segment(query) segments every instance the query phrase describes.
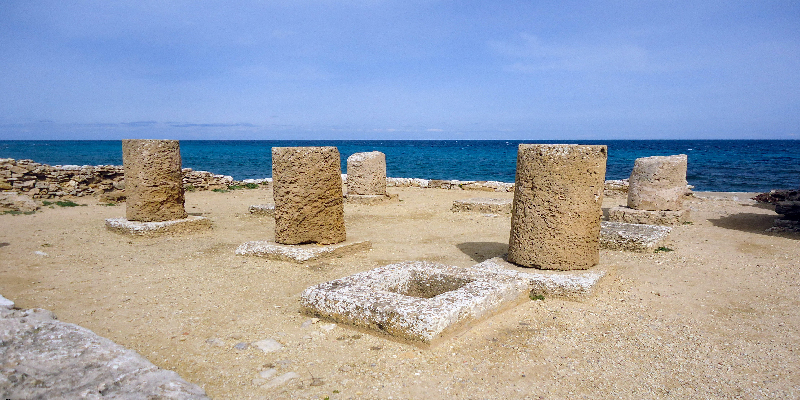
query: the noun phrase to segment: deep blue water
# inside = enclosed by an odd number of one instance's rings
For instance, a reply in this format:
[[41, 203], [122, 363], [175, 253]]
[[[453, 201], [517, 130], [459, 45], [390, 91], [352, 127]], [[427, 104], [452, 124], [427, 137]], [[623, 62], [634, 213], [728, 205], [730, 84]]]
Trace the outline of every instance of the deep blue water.
[[[271, 147], [276, 146], [337, 146], [342, 156], [342, 170], [346, 173], [346, 158], [353, 153], [378, 150], [387, 155], [387, 176], [441, 179], [514, 181], [517, 147], [519, 143], [560, 143], [603, 144], [608, 146], [607, 179], [620, 179], [629, 177], [635, 158], [657, 155], [688, 154], [689, 160], [687, 180], [698, 191], [766, 191], [777, 188], [800, 188], [800, 141], [708, 140], [689, 141], [683, 140], [649, 141], [571, 141], [281, 141], [180, 141], [183, 166], [233, 176], [236, 180], [271, 177]], [[37, 162], [53, 165], [75, 164], [80, 165], [122, 164], [121, 141], [0, 141], [0, 158], [31, 159]]]

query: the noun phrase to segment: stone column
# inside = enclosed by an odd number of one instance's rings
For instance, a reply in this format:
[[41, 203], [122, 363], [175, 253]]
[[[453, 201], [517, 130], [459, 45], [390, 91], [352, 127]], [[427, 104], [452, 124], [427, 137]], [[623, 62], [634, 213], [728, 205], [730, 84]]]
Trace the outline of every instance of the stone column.
[[386, 195], [386, 158], [384, 153], [376, 151], [368, 152], [356, 153], [347, 158], [347, 191], [348, 195]]
[[346, 239], [344, 219], [340, 155], [336, 147], [273, 147], [272, 152], [273, 193], [275, 204], [275, 242], [283, 244], [299, 244], [308, 243], [331, 244], [342, 242]]
[[518, 155], [508, 260], [521, 266], [560, 270], [583, 269], [591, 267], [599, 262], [599, 243], [601, 212], [607, 155], [607, 146], [551, 145], [536, 145], [520, 144]]
[[182, 181], [181, 158], [178, 140], [122, 140], [122, 146], [125, 182], [126, 204], [126, 219], [130, 221], [152, 222], [185, 219], [187, 215], [184, 206], [184, 193]]
[[687, 188], [687, 156], [682, 154], [670, 156], [655, 156], [636, 159], [629, 181], [628, 200], [627, 204], [629, 208], [640, 210], [663, 211], [670, 210], [674, 211], [681, 210], [683, 198]]

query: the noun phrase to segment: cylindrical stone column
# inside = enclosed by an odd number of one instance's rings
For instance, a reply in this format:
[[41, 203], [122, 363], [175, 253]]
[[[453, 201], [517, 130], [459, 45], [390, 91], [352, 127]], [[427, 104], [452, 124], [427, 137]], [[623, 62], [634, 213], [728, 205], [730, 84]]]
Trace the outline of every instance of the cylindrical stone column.
[[670, 156], [655, 156], [636, 159], [629, 180], [628, 200], [627, 204], [629, 208], [640, 210], [663, 211], [671, 210], [676, 211], [682, 209], [683, 197], [687, 189], [687, 171], [688, 157], [683, 154]]
[[347, 158], [347, 191], [348, 195], [386, 195], [386, 158], [384, 153], [376, 151], [370, 152], [355, 153]]
[[601, 212], [607, 155], [607, 146], [559, 145], [540, 145], [520, 144], [518, 154], [508, 260], [520, 266], [559, 270], [586, 269], [599, 263], [599, 241]]
[[273, 147], [272, 152], [272, 165], [275, 229], [275, 242], [283, 244], [299, 244], [308, 243], [331, 244], [345, 241], [346, 237], [344, 218], [340, 155], [337, 147]]
[[184, 205], [184, 192], [182, 180], [181, 159], [179, 144], [177, 140], [129, 140], [122, 141], [126, 202], [126, 219], [133, 221], [151, 222], [183, 219], [187, 217]]

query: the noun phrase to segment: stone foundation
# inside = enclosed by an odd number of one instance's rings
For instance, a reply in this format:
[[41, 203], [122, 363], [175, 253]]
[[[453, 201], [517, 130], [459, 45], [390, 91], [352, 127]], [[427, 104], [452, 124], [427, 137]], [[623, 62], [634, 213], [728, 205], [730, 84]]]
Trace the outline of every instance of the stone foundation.
[[509, 199], [485, 198], [472, 198], [470, 199], [454, 201], [450, 211], [455, 212], [472, 212], [490, 214], [506, 214], [511, 213], [513, 200]]
[[371, 249], [371, 242], [367, 241], [355, 242], [347, 242], [330, 245], [319, 245], [315, 244], [299, 245], [286, 245], [265, 241], [251, 241], [243, 244], [238, 247], [235, 252], [237, 255], [262, 257], [271, 260], [301, 263], [318, 260], [323, 258], [343, 256], [353, 254]]
[[317, 285], [306, 289], [301, 296], [301, 309], [307, 313], [382, 334], [394, 339], [426, 347], [437, 344], [451, 336], [467, 330], [476, 323], [527, 300], [532, 295], [552, 297], [580, 298], [590, 293], [605, 272], [554, 272], [532, 273], [520, 272], [519, 268], [500, 259], [492, 259], [468, 268], [457, 267], [422, 261], [393, 264]]
[[130, 221], [124, 218], [118, 218], [106, 219], [106, 228], [111, 231], [118, 233], [136, 236], [153, 236], [167, 234], [174, 234], [195, 232], [210, 229], [212, 225], [210, 220], [204, 217], [196, 216], [190, 216], [186, 218], [176, 220], [152, 222]]
[[614, 207], [609, 210], [608, 220], [612, 222], [621, 222], [633, 224], [660, 225], [672, 226], [676, 225], [680, 225], [690, 221], [690, 210], [666, 211], [635, 210], [627, 207]]
[[641, 252], [651, 252], [664, 245], [670, 233], [672, 228], [664, 226], [613, 222], [601, 222], [600, 242], [601, 248], [612, 250], [617, 250]]

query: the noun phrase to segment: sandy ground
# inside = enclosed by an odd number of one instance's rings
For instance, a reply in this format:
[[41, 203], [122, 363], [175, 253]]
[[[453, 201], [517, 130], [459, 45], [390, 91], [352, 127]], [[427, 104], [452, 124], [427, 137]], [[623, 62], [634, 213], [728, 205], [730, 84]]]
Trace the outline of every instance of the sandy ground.
[[[644, 254], [602, 250], [600, 268], [609, 272], [591, 298], [579, 302], [554, 299], [527, 302], [474, 326], [471, 330], [429, 351], [326, 323], [304, 324], [310, 318], [299, 313], [299, 294], [308, 286], [394, 262], [409, 260], [427, 260], [465, 267], [506, 252], [511, 217], [450, 212], [452, 201], [474, 197], [512, 197], [512, 193], [496, 193], [391, 187], [402, 201], [373, 205], [345, 205], [348, 240], [371, 240], [374, 248], [368, 252], [305, 265], [236, 256], [233, 250], [244, 241], [273, 239], [273, 220], [249, 215], [248, 206], [270, 202], [271, 190], [187, 193], [187, 211], [213, 219], [213, 231], [160, 238], [134, 238], [107, 232], [103, 219], [124, 216], [124, 205], [105, 206], [90, 198], [74, 199], [87, 206], [45, 208], [32, 215], [0, 215], [0, 293], [22, 308], [49, 308], [62, 320], [89, 328], [202, 386], [214, 399], [279, 398], [551, 399], [582, 398], [746, 398], [800, 398], [800, 234], [765, 234], [776, 213], [746, 201], [748, 194], [704, 194], [688, 201], [694, 224], [675, 227], [668, 246], [675, 251]], [[277, 388], [265, 389], [252, 381], [268, 368], [297, 373], [302, 377]], [[284, 348], [270, 354], [253, 347], [236, 351], [235, 344], [273, 338]], [[604, 208], [623, 203], [624, 199], [606, 198]]]

